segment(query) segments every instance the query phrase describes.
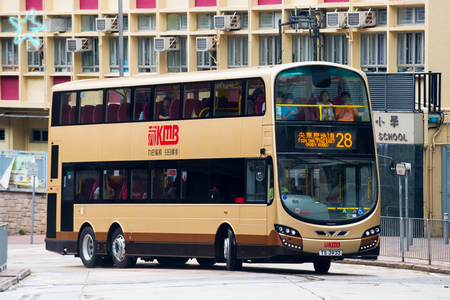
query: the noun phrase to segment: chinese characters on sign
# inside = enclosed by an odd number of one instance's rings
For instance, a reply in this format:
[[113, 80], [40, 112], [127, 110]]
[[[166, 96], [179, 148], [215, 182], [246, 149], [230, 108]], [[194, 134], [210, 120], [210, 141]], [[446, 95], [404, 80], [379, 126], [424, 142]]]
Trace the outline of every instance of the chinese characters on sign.
[[[149, 126], [148, 131], [148, 146], [174, 146], [178, 144], [179, 140], [178, 134], [179, 132], [179, 125], [163, 125], [161, 126]], [[172, 147], [167, 149], [160, 148], [154, 149], [148, 149], [148, 156], [160, 157], [165, 156], [178, 156], [179, 150]]]
[[[408, 139], [406, 133], [402, 132], [378, 132], [378, 141], [383, 142], [393, 141], [394, 142], [403, 142], [407, 143]], [[398, 115], [394, 115], [390, 115], [389, 123], [388, 123], [383, 119], [386, 119], [386, 116], [380, 116], [375, 120], [376, 127], [384, 127], [385, 124], [387, 124], [391, 127], [395, 129], [400, 126], [400, 122], [399, 117]]]
[[324, 148], [341, 150], [354, 149], [355, 145], [355, 132], [321, 132], [301, 131], [297, 133], [296, 148]]

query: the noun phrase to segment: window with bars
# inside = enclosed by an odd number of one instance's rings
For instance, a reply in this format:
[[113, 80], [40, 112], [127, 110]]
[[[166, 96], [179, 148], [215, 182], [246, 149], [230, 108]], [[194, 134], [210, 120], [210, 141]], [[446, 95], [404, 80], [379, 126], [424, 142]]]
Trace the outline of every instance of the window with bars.
[[197, 52], [197, 69], [198, 71], [207, 70], [213, 70], [217, 69], [216, 59], [217, 55], [215, 50], [213, 51], [204, 51], [206, 52], [201, 51]]
[[66, 38], [55, 38], [54, 41], [54, 56], [55, 72], [70, 72], [71, 70], [72, 58], [72, 54], [71, 52], [67, 52], [66, 47]]
[[1, 32], [17, 32], [17, 27], [13, 25], [10, 21], [10, 17], [1, 17]]
[[2, 50], [2, 71], [18, 71], [19, 69], [19, 64], [18, 45], [14, 43], [14, 38], [2, 38], [1, 42]]
[[425, 8], [423, 7], [398, 7], [397, 10], [397, 24], [400, 25], [405, 25], [424, 24], [425, 22]]
[[248, 36], [228, 36], [227, 48], [228, 58], [228, 67], [241, 67], [248, 66]]
[[32, 142], [47, 142], [48, 140], [48, 130], [42, 129], [33, 129], [32, 132]]
[[363, 71], [368, 72], [387, 72], [386, 59], [387, 52], [386, 39], [386, 33], [374, 33], [372, 34], [361, 34], [361, 67]]
[[387, 9], [378, 9], [377, 12], [377, 19], [378, 25], [387, 25]]
[[99, 72], [99, 53], [98, 42], [98, 38], [94, 38], [93, 40], [92, 47], [92, 51], [84, 52], [82, 52], [82, 72], [86, 73]]
[[138, 15], [138, 31], [152, 31], [156, 30], [156, 16], [153, 14], [149, 14], [147, 15]]
[[185, 13], [170, 13], [168, 14], [167, 15], [167, 30], [186, 30], [187, 28], [187, 14]]
[[397, 33], [397, 72], [424, 72], [424, 32], [409, 32], [407, 33]]
[[82, 32], [91, 31], [96, 31], [95, 20], [98, 16], [96, 15], [82, 15], [81, 18], [81, 30]]
[[279, 37], [277, 36], [260, 36], [259, 39], [259, 64], [262, 65], [272, 65], [277, 63], [278, 61], [279, 56], [280, 52], [279, 45]]
[[40, 27], [35, 24], [35, 23], [43, 25], [43, 20], [42, 16], [35, 16], [34, 21], [35, 22], [31, 22], [28, 18], [27, 21], [27, 32], [31, 32], [35, 29]]
[[296, 62], [311, 61], [313, 60], [313, 55], [314, 51], [313, 46], [313, 41], [310, 37], [309, 35], [293, 35], [292, 40], [292, 62]]
[[278, 28], [278, 20], [281, 19], [281, 12], [260, 12], [259, 15], [259, 28]]
[[214, 15], [216, 14], [210, 13], [200, 13], [198, 14], [197, 15], [197, 29], [204, 30], [213, 30], [214, 28]]
[[[118, 73], [119, 71], [119, 42], [118, 37], [110, 37], [109, 40], [109, 52], [110, 72], [113, 73]], [[123, 46], [124, 55], [123, 59], [124, 65], [124, 72], [128, 72], [128, 38], [124, 37]]]
[[180, 45], [179, 50], [175, 51], [168, 51], [167, 54], [167, 70], [169, 73], [172, 72], [187, 72], [187, 56], [186, 37], [180, 37], [179, 40]]
[[348, 39], [345, 34], [327, 34], [325, 37], [325, 61], [348, 65], [348, 61], [349, 45]]
[[44, 55], [43, 51], [35, 51], [33, 52], [27, 52], [28, 64], [28, 72], [40, 72], [44, 71], [44, 68], [42, 64], [43, 56]]
[[146, 38], [138, 38], [138, 72], [151, 73], [156, 73], [156, 65], [157, 67], [156, 58], [156, 52], [154, 49], [154, 37], [148, 37]]

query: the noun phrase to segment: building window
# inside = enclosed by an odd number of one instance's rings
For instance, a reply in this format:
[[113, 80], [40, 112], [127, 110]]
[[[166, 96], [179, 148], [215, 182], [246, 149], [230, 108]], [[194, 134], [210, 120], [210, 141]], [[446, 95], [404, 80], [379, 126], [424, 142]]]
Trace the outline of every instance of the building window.
[[3, 129], [0, 129], [0, 141], [5, 141], [5, 129], [1, 128]]
[[48, 140], [48, 130], [40, 129], [33, 129], [32, 132], [32, 142], [47, 142]]
[[207, 70], [213, 70], [217, 69], [216, 54], [216, 50], [212, 50], [214, 51], [198, 51], [197, 54], [197, 69], [198, 71]]
[[347, 38], [345, 34], [329, 34], [325, 36], [325, 57], [326, 61], [331, 62], [348, 65], [348, 61], [349, 43]]
[[32, 32], [35, 29], [40, 27], [35, 24], [35, 23], [40, 24], [42, 25], [43, 23], [42, 19], [43, 20], [42, 16], [35, 16], [34, 21], [34, 23], [27, 19], [27, 30], [28, 32]]
[[378, 25], [387, 25], [387, 9], [378, 9], [377, 12], [377, 17]]
[[386, 63], [386, 54], [387, 50], [386, 43], [386, 33], [375, 33], [373, 34], [361, 34], [361, 66], [363, 71], [368, 72], [387, 72]]
[[154, 15], [138, 15], [138, 31], [152, 31], [156, 30], [156, 16]]
[[84, 52], [82, 52], [82, 72], [90, 73], [93, 72], [99, 72], [99, 55], [98, 42], [98, 38], [94, 38], [93, 40], [92, 47], [92, 51]]
[[14, 43], [14, 38], [2, 38], [1, 42], [2, 48], [2, 70], [5, 71], [18, 71], [19, 69], [18, 45]]
[[28, 72], [40, 72], [44, 71], [44, 68], [42, 64], [43, 56], [43, 51], [35, 51], [31, 52], [27, 52], [28, 60]]
[[[111, 73], [115, 73], [119, 72], [119, 44], [118, 37], [110, 37], [109, 40], [109, 53], [110, 71]], [[124, 59], [123, 57], [124, 65], [124, 72], [128, 72], [128, 59], [127, 61], [128, 53], [128, 39], [124, 37], [123, 45], [124, 43], [123, 49], [124, 47]]]
[[281, 12], [260, 12], [259, 15], [259, 28], [278, 28], [278, 20], [281, 19]]
[[1, 17], [1, 32], [17, 32], [17, 27], [13, 25], [12, 24], [10, 21], [10, 17]]
[[409, 33], [397, 33], [397, 71], [400, 72], [424, 72], [424, 32], [411, 32]]
[[280, 52], [279, 47], [279, 37], [277, 36], [260, 36], [259, 39], [259, 64], [262, 65], [270, 65], [277, 64], [279, 57]]
[[172, 14], [167, 14], [167, 30], [186, 30], [187, 28], [187, 14], [171, 13]]
[[167, 54], [167, 66], [168, 72], [187, 72], [187, 56], [186, 37], [180, 37], [178, 42], [180, 43], [180, 50], [174, 51], [168, 51]]
[[138, 72], [156, 73], [156, 65], [157, 67], [156, 58], [156, 52], [154, 49], [154, 38], [153, 37], [149, 38], [138, 38]]
[[296, 62], [311, 61], [313, 60], [314, 49], [313, 48], [313, 40], [308, 36], [310, 35], [294, 35], [292, 39], [292, 62]]
[[212, 13], [200, 13], [198, 14], [197, 15], [197, 29], [209, 30], [214, 29], [214, 14]]
[[97, 17], [96, 15], [82, 15], [81, 18], [81, 30], [82, 32], [91, 31], [96, 31], [96, 27], [95, 20]]
[[228, 56], [228, 67], [243, 67], [248, 65], [248, 36], [228, 36], [227, 50]]
[[398, 25], [407, 25], [420, 24], [424, 24], [425, 22], [425, 8], [423, 7], [398, 7], [397, 12], [397, 21]]
[[55, 72], [70, 72], [71, 70], [72, 58], [72, 53], [66, 51], [66, 38], [55, 38], [54, 41], [54, 50], [55, 68]]

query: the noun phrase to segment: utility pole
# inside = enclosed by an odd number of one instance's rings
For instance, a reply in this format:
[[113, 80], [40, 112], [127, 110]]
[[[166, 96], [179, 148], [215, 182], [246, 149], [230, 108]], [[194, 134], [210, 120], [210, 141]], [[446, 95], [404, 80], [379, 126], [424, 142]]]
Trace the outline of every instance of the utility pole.
[[124, 76], [124, 56], [123, 58], [124, 53], [123, 34], [123, 0], [118, 0], [118, 7], [119, 27], [119, 76], [122, 77]]

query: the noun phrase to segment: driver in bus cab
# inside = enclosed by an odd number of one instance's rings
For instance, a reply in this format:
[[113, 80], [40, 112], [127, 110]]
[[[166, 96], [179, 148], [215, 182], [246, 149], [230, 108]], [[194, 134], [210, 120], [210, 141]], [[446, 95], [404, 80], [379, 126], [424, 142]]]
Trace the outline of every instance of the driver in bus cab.
[[[282, 195], [287, 194], [289, 191], [286, 187], [282, 185], [282, 182], [280, 178], [279, 181], [279, 187]], [[269, 190], [269, 199], [272, 201], [274, 198], [274, 187], [272, 186]]]

